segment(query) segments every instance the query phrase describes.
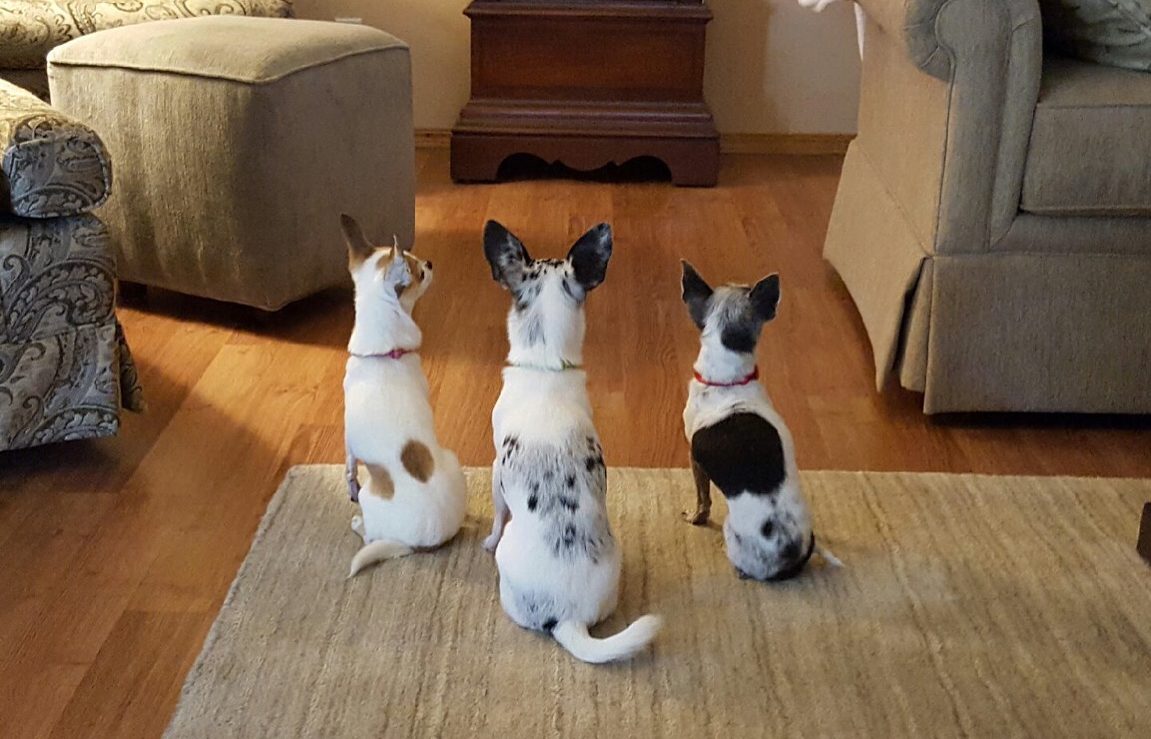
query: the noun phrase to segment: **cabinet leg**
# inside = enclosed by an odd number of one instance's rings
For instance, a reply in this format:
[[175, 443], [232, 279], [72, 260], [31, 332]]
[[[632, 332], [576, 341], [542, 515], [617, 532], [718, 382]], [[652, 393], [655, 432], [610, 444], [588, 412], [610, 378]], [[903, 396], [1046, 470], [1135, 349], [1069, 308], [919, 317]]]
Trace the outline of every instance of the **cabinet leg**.
[[1144, 560], [1151, 564], [1151, 502], [1144, 504], [1137, 546], [1137, 550]]

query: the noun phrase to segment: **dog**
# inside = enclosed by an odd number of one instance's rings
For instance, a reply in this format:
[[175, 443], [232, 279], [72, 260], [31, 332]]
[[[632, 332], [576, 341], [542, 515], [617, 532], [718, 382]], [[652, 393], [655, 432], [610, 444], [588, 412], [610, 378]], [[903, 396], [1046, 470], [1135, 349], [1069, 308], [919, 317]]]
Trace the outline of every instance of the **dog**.
[[[465, 516], [466, 482], [456, 455], [439, 444], [435, 433], [426, 378], [422, 372], [418, 352], [423, 337], [411, 314], [415, 304], [432, 283], [433, 267], [397, 245], [382, 247], [369, 243], [357, 222], [345, 213], [340, 219], [355, 289], [355, 323], [350, 337], [344, 385], [345, 409], [346, 475], [350, 499], [360, 504], [361, 514], [352, 518], [352, 528], [365, 542], [352, 559], [348, 578], [374, 563], [441, 546], [456, 535]], [[368, 469], [369, 481], [361, 491], [357, 475], [360, 462]]]
[[503, 375], [503, 388], [492, 413], [493, 441], [498, 454], [492, 470], [493, 527], [483, 546], [494, 553], [499, 575], [500, 601], [507, 615], [522, 628], [548, 632], [576, 658], [593, 664], [628, 658], [644, 648], [660, 631], [660, 618], [645, 614], [615, 636], [602, 639], [589, 636], [588, 627], [607, 618], [617, 607], [621, 562], [620, 549], [610, 529], [606, 506], [607, 474], [587, 392], [581, 354], [586, 326], [583, 305], [589, 292], [603, 281], [612, 251], [612, 231], [606, 223], [592, 228], [572, 246], [565, 260], [532, 260], [522, 242], [502, 225], [490, 220], [484, 228], [484, 252], [494, 279], [513, 295], [507, 321], [510, 349]]
[[817, 550], [829, 564], [840, 565], [831, 553], [817, 546], [808, 509], [800, 485], [792, 436], [758, 380], [755, 352], [762, 325], [774, 319], [780, 297], [779, 274], [771, 274], [752, 286], [729, 284], [712, 289], [688, 262], [682, 261], [682, 298], [694, 323], [701, 332], [701, 348], [694, 366], [683, 416], [685, 434], [690, 445], [690, 459], [697, 495], [697, 509], [684, 517], [695, 526], [705, 525], [709, 521], [713, 481], [727, 499], [729, 511], [723, 527], [727, 555], [741, 578], [778, 582], [797, 576]]

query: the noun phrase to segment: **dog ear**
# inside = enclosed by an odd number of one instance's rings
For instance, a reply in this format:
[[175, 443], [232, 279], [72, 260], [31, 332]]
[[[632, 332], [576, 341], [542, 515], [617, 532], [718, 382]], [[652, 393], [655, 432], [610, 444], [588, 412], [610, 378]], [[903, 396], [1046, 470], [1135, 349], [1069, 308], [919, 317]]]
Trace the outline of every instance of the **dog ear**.
[[341, 214], [340, 219], [342, 233], [348, 249], [349, 269], [353, 270], [357, 268], [374, 253], [375, 248], [366, 238], [361, 227], [353, 217], [347, 214]]
[[681, 260], [682, 270], [682, 299], [687, 306], [693, 321], [701, 331], [704, 327], [709, 302], [714, 290], [707, 284], [690, 263], [685, 260]]
[[493, 279], [509, 290], [514, 290], [522, 283], [524, 270], [527, 264], [531, 262], [531, 258], [522, 242], [503, 225], [490, 219], [485, 225], [483, 238], [484, 254], [491, 268]]
[[601, 223], [588, 231], [576, 241], [569, 251], [567, 258], [573, 267], [575, 278], [585, 292], [592, 290], [605, 280], [607, 266], [612, 254], [613, 238], [611, 226], [606, 223]]
[[398, 298], [413, 281], [413, 276], [409, 262], [398, 245], [393, 248], [392, 256], [384, 270], [384, 278], [387, 283], [394, 286]]
[[780, 278], [776, 272], [759, 281], [750, 291], [749, 298], [757, 317], [766, 322], [771, 320], [775, 317], [781, 294], [780, 287]]

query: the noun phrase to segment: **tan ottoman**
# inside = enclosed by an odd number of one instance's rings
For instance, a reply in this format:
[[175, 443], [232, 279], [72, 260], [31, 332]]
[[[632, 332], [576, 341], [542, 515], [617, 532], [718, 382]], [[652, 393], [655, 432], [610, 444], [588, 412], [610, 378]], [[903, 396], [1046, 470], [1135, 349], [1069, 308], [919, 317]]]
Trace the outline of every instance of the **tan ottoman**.
[[111, 155], [115, 187], [101, 214], [117, 243], [121, 279], [273, 310], [315, 291], [347, 281], [345, 250], [339, 231], [339, 213], [353, 213], [374, 240], [411, 244], [414, 233], [414, 163], [409, 50], [401, 41], [372, 28], [312, 21], [222, 16], [148, 23], [98, 32], [61, 45], [49, 54], [49, 77], [54, 105], [87, 123], [101, 135]]

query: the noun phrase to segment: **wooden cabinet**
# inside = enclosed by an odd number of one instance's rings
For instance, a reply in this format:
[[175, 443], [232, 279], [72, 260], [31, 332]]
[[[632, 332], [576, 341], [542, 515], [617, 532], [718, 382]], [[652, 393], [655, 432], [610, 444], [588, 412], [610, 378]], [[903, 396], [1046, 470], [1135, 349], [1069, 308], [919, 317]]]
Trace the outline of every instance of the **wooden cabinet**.
[[712, 16], [703, 2], [666, 0], [535, 2], [528, 0], [474, 0], [464, 12], [471, 20], [471, 96], [451, 134], [451, 175], [458, 181], [493, 181], [501, 164], [510, 154], [527, 153], [583, 171], [648, 155], [665, 162], [676, 185], [715, 185], [718, 168], [718, 135], [702, 92], [706, 25]]

